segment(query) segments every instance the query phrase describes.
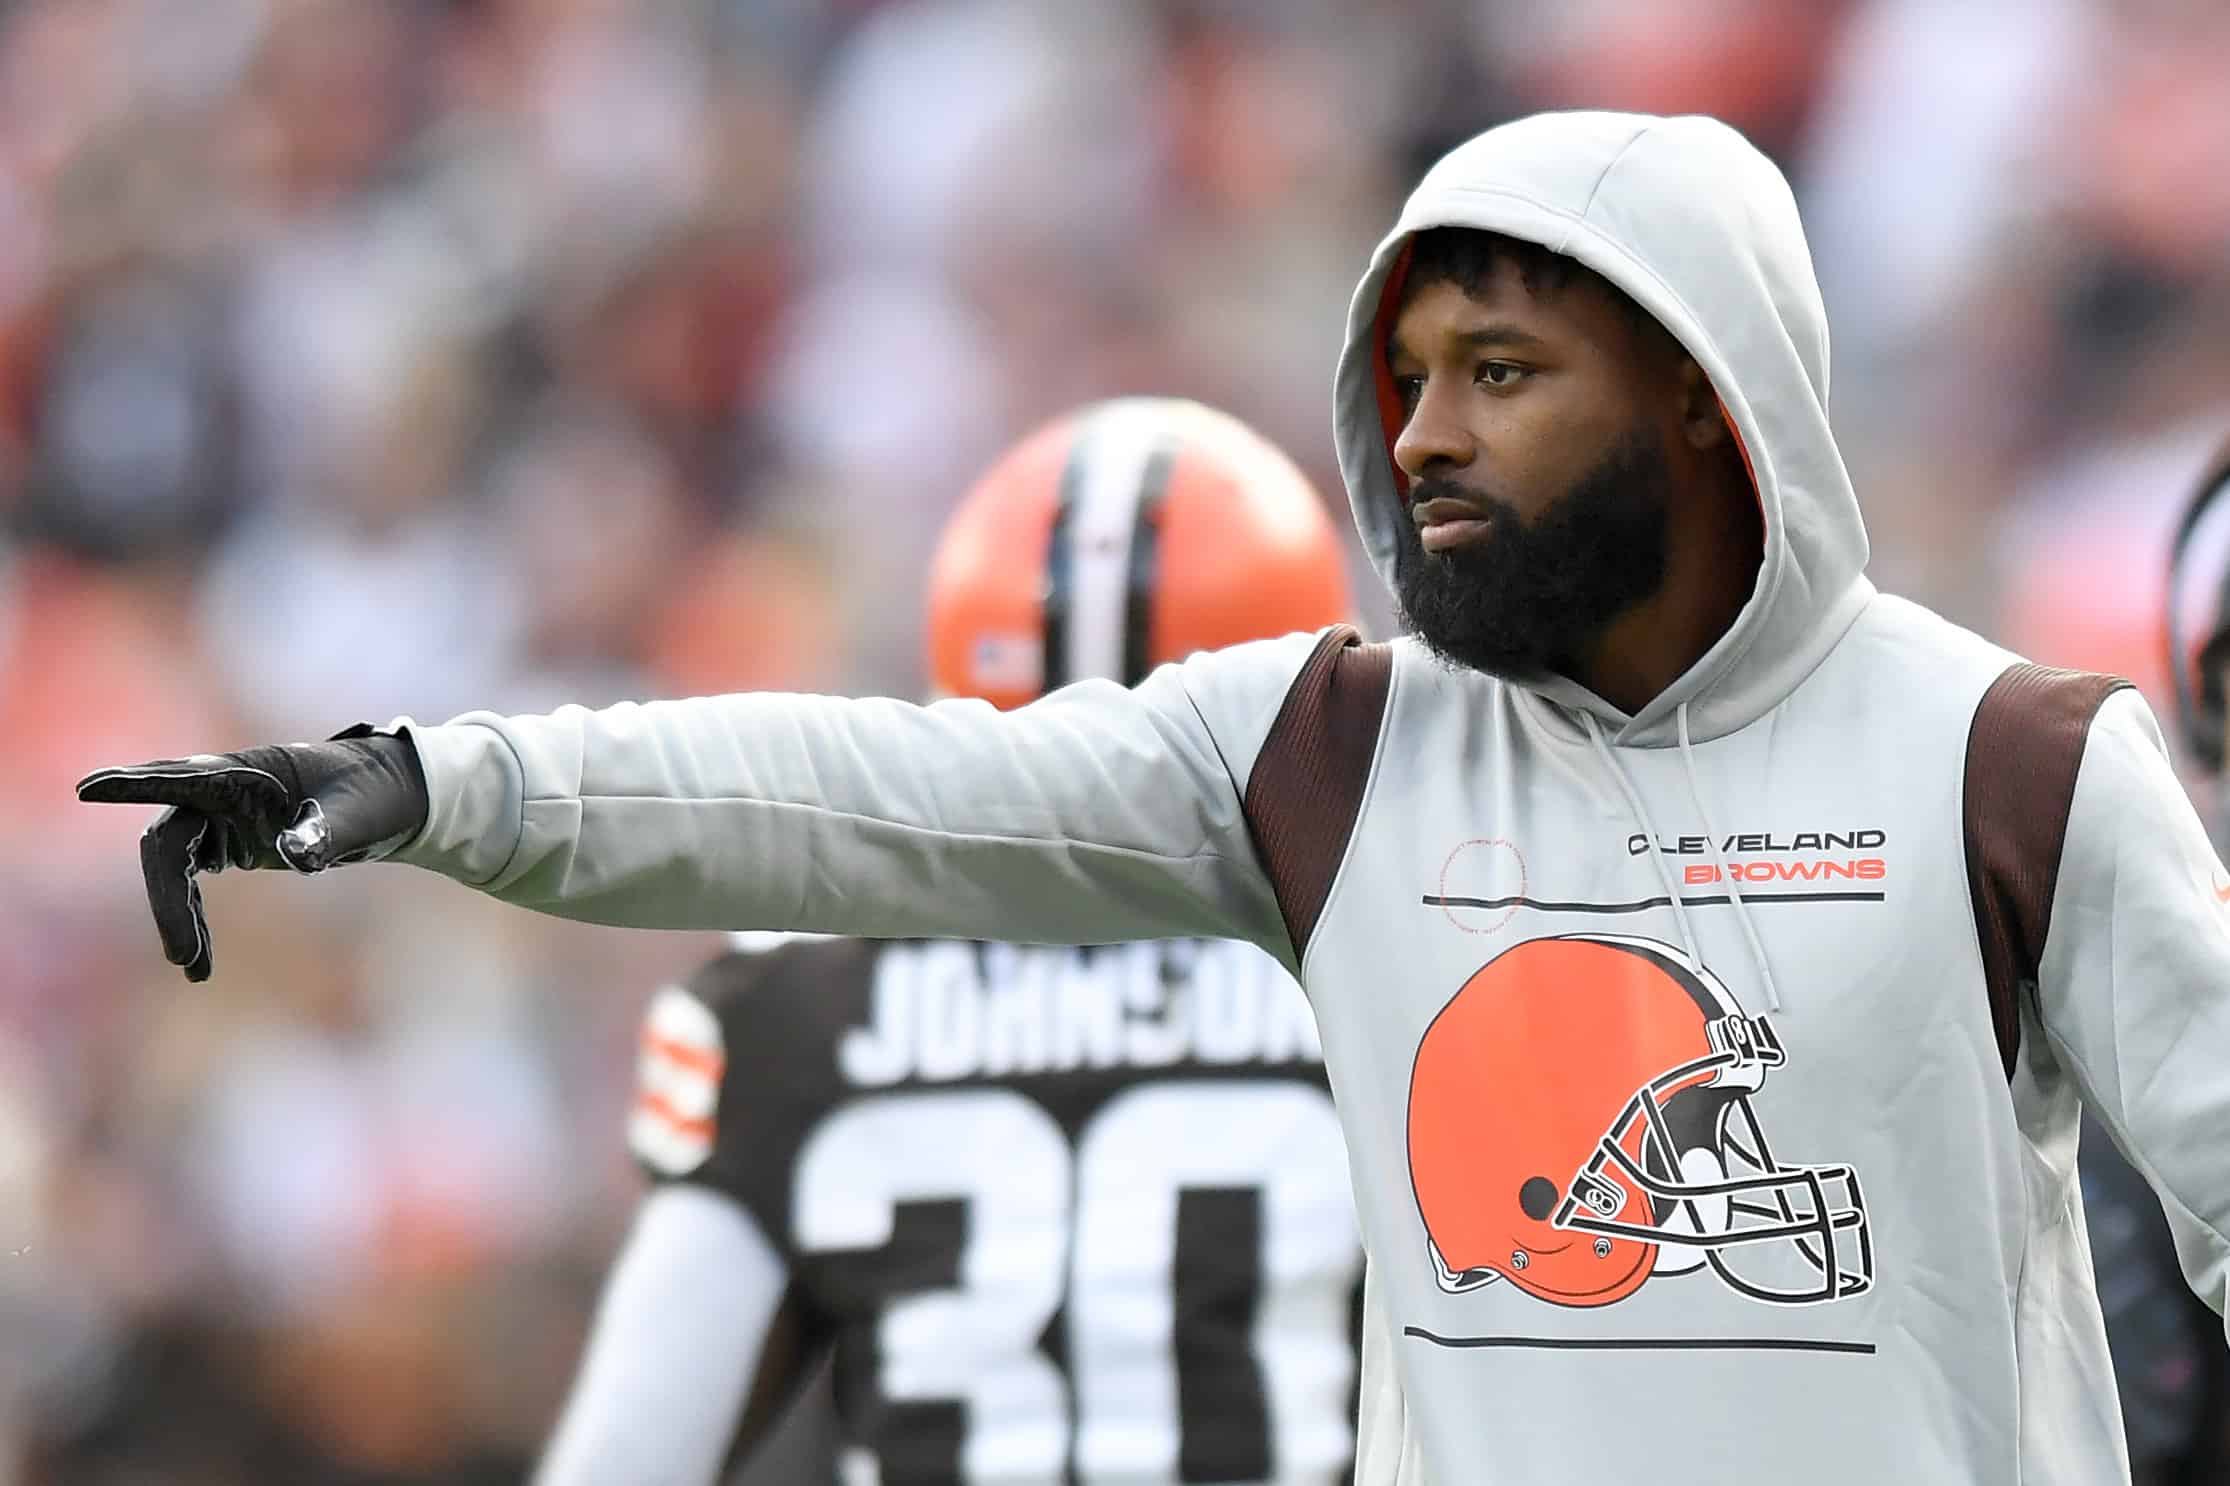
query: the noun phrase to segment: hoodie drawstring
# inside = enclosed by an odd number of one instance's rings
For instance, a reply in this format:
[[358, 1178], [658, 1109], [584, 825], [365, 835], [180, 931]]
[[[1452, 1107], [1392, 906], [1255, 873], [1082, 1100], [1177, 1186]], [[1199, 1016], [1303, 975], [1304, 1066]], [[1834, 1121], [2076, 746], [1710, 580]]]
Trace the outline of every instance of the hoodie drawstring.
[[[1711, 856], [1759, 972], [1767, 1010], [1780, 1011], [1781, 1005], [1770, 963], [1735, 878], [1727, 868], [1717, 830], [1703, 803], [1690, 737], [1686, 702], [1677, 709], [1679, 748], [1693, 804], [1703, 828]], [[1592, 745], [1618, 785], [1629, 810], [1648, 838], [1650, 856], [1671, 906], [1684, 949], [1691, 964], [1701, 969], [1703, 962], [1684, 900], [1660, 849], [1661, 838], [1640, 793], [1606, 741], [1594, 716], [1583, 711], [1579, 714]]]
[[1719, 879], [1726, 885], [1730, 903], [1750, 949], [1761, 980], [1767, 1009], [1778, 1012], [1781, 1006], [1770, 964], [1734, 874], [1729, 870], [1723, 854], [1720, 836], [1703, 801], [1690, 738], [1688, 704], [1683, 702], [1676, 711], [1679, 748], [1693, 804], [1704, 832]]
[[1648, 838], [1650, 857], [1669, 900], [1682, 941], [1682, 946], [1691, 964], [1702, 967], [1699, 948], [1680, 890], [1659, 847], [1661, 838], [1638, 791], [1605, 740], [1598, 722], [1591, 714], [1581, 711], [1580, 716], [1592, 744], [1619, 787], [1629, 810]]

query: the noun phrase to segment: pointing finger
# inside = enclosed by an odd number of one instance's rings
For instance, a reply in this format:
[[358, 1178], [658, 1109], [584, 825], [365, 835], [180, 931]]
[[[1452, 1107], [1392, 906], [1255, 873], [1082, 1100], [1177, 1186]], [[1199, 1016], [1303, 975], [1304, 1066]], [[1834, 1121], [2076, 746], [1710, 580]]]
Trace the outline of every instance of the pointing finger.
[[141, 836], [141, 857], [146, 893], [167, 960], [186, 968], [189, 980], [205, 979], [210, 965], [209, 943], [198, 888], [192, 877], [196, 854], [212, 826], [207, 816], [173, 808], [157, 819]]

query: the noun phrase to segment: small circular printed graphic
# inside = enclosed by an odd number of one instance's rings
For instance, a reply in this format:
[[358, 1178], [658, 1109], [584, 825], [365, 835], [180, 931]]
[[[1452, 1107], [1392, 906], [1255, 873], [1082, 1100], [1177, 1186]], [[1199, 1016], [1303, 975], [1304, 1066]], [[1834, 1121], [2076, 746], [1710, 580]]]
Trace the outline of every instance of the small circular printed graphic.
[[1528, 890], [1528, 873], [1524, 856], [1513, 842], [1500, 838], [1476, 838], [1457, 845], [1443, 862], [1438, 893], [1442, 910], [1452, 924], [1470, 934], [1496, 934], [1512, 920]]

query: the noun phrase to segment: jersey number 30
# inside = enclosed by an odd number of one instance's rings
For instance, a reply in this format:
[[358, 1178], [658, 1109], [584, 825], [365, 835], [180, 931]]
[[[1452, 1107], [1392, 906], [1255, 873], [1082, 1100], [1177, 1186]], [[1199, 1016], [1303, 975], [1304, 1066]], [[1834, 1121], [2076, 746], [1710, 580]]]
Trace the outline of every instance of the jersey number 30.
[[[806, 1254], [885, 1249], [905, 1204], [962, 1203], [964, 1236], [951, 1283], [890, 1296], [879, 1325], [880, 1392], [892, 1403], [957, 1403], [963, 1422], [956, 1465], [961, 1482], [1075, 1478], [1079, 1483], [1241, 1479], [1231, 1469], [1289, 1482], [1332, 1481], [1349, 1458], [1354, 1356], [1349, 1327], [1352, 1288], [1361, 1263], [1338, 1124], [1328, 1095], [1298, 1081], [1263, 1080], [1165, 1081], [1123, 1091], [1086, 1122], [1073, 1145], [1040, 1105], [1009, 1089], [951, 1090], [878, 1096], [832, 1114], [803, 1146], [794, 1179], [795, 1242]], [[857, 1455], [846, 1474], [872, 1482], [880, 1473]]]

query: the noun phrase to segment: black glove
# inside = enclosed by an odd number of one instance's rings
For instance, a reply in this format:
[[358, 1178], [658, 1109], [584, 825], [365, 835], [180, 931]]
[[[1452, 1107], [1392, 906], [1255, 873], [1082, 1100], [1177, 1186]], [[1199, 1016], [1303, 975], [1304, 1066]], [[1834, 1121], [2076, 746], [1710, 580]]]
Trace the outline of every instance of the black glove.
[[311, 872], [360, 859], [383, 843], [415, 835], [427, 819], [429, 799], [421, 763], [406, 737], [379, 735], [360, 725], [325, 743], [274, 746], [99, 770], [77, 783], [82, 802], [168, 805], [141, 837], [141, 856], [147, 894], [167, 958], [196, 983], [208, 978], [213, 960], [196, 875], [231, 867]]

